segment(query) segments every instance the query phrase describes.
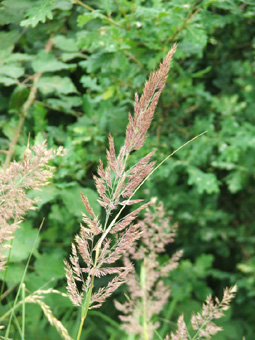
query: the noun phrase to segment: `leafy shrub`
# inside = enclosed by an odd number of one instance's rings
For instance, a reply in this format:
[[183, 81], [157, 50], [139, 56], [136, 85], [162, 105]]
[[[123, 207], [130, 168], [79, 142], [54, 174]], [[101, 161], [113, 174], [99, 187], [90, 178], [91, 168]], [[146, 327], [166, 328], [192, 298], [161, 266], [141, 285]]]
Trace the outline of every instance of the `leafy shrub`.
[[[166, 209], [180, 225], [176, 246], [184, 249], [184, 261], [172, 275], [172, 305], [163, 313], [176, 317], [182, 309], [192, 309], [212, 291], [219, 295], [223, 287], [237, 282], [239, 290], [232, 315], [228, 314], [224, 327], [230, 339], [253, 339], [254, 281], [254, 218], [253, 214], [254, 176], [254, 115], [253, 74], [254, 52], [254, 3], [236, 0], [215, 2], [204, 1], [133, 2], [86, 2], [87, 9], [68, 1], [29, 0], [2, 2], [0, 10], [1, 34], [0, 102], [1, 118], [1, 162], [5, 160], [9, 141], [14, 147], [15, 157], [22, 158], [29, 132], [32, 139], [41, 142], [47, 137], [50, 146], [62, 145], [69, 150], [68, 157], [56, 163], [59, 167], [54, 184], [40, 191], [39, 213], [31, 212], [19, 234], [19, 241], [32, 234], [32, 226], [40, 224], [44, 215], [46, 219], [41, 237], [40, 252], [35, 253], [33, 265], [26, 278], [26, 286], [34, 292], [55, 274], [55, 279], [49, 287], [64, 287], [62, 258], [66, 256], [73, 236], [76, 232], [82, 206], [73, 203], [80, 190], [90, 198], [91, 204], [97, 215], [99, 210], [91, 176], [99, 159], [104, 153], [107, 133], [114, 131], [116, 148], [123, 143], [122, 133], [127, 122], [126, 112], [131, 111], [133, 92], [141, 89], [146, 76], [166, 53], [172, 41], [178, 41], [178, 49], [173, 67], [152, 126], [150, 139], [145, 142], [144, 154], [154, 149], [157, 162], [195, 134], [208, 130], [205, 136], [184, 150], [153, 174], [153, 181], [148, 181], [143, 193], [159, 197]], [[9, 288], [19, 283], [24, 257], [15, 256], [10, 262], [7, 280]], [[92, 324], [102, 314], [94, 314], [88, 320], [88, 337], [105, 338], [109, 334], [119, 334], [115, 324], [107, 324], [104, 334]], [[40, 319], [41, 309], [35, 309], [30, 327], [31, 333], [51, 336], [53, 331], [45, 328]], [[67, 310], [72, 313], [70, 303], [59, 302], [59, 313], [69, 319]], [[54, 260], [54, 271], [46, 266], [49, 257]], [[134, 162], [141, 157], [139, 150], [133, 155]], [[115, 312], [110, 312], [111, 321], [116, 317]], [[185, 282], [181, 279], [185, 274], [190, 278]], [[51, 297], [55, 306], [56, 297]]]

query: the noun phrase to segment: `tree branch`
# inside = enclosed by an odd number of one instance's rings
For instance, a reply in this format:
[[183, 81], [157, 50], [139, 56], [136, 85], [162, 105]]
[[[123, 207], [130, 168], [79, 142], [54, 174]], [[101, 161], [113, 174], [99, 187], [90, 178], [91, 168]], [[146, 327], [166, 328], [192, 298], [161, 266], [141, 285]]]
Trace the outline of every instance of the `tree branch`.
[[[36, 98], [37, 92], [38, 89], [36, 84], [42, 75], [42, 73], [35, 73], [32, 78], [32, 84], [29, 95], [21, 110], [20, 115], [19, 121], [14, 133], [13, 137], [9, 144], [9, 148], [6, 152], [7, 155], [5, 161], [3, 168], [5, 169], [8, 168], [15, 150], [15, 147], [17, 143], [21, 133], [25, 120], [28, 115], [30, 107], [32, 106]], [[48, 52], [52, 49], [53, 43], [51, 39], [51, 37], [45, 46], [45, 51]]]

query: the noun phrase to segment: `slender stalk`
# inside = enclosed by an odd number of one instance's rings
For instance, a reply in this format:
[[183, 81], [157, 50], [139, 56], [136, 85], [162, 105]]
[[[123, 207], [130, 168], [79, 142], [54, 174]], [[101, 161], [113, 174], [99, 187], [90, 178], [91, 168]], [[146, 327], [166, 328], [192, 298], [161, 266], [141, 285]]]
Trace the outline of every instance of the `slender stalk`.
[[168, 39], [170, 42], [175, 41], [177, 36], [187, 25], [199, 12], [201, 9], [202, 8], [197, 8], [194, 6], [193, 6], [190, 11], [186, 18], [184, 19], [182, 24], [178, 27], [171, 37]]
[[206, 131], [205, 131], [191, 139], [185, 143], [175, 150], [159, 163], [144, 179], [136, 189], [135, 188], [133, 195], [128, 199], [131, 199], [139, 189], [147, 180], [159, 167], [175, 154], [184, 147], [206, 133], [208, 132]]
[[[88, 11], [93, 12], [95, 11], [95, 9], [79, 0], [72, 0], [73, 3], [81, 6], [88, 10]], [[123, 26], [118, 23], [111, 18], [112, 17], [107, 17], [106, 15], [102, 14], [101, 13], [102, 18], [114, 25], [118, 27], [123, 28]]]
[[[4, 288], [5, 282], [7, 276], [8, 268], [8, 264], [10, 260], [11, 255], [11, 251], [13, 242], [13, 239], [11, 239], [10, 244], [10, 246], [8, 254], [7, 265], [4, 272], [4, 275], [1, 287], [0, 298], [0, 302], [2, 301], [2, 297]], [[15, 222], [16, 224], [16, 219]]]
[[106, 315], [101, 312], [97, 311], [94, 310], [95, 311], [91, 310], [93, 311], [90, 311], [90, 315], [98, 317], [102, 319], [107, 322], [107, 323], [115, 328], [119, 331], [125, 333], [125, 332], [121, 327], [119, 323], [113, 320], [113, 319]]
[[91, 300], [92, 293], [94, 285], [94, 276], [92, 276], [91, 280], [91, 284], [88, 292], [85, 299], [84, 298], [84, 302], [82, 306], [81, 315], [81, 319], [79, 328], [76, 340], [80, 340], [80, 338], [82, 331], [83, 325], [87, 315]]
[[195, 334], [192, 338], [190, 337], [188, 337], [192, 340], [197, 340], [200, 332], [202, 331], [200, 330], [204, 330], [203, 329], [207, 324], [210, 320], [205, 320], [203, 324], [200, 326]]
[[9, 145], [9, 150], [8, 148], [7, 154], [3, 168], [5, 169], [8, 168], [9, 165], [13, 154], [14, 152], [15, 147], [17, 143], [23, 126], [25, 120], [25, 116], [24, 113], [22, 113], [19, 119], [18, 125], [16, 129], [15, 130], [13, 137]]
[[61, 293], [58, 291], [53, 289], [49, 289], [45, 291], [45, 290], [43, 291], [40, 289], [34, 292], [29, 295], [28, 295], [23, 299], [21, 300], [14, 306], [4, 314], [0, 316], [0, 322], [4, 321], [11, 313], [23, 304], [23, 302], [27, 303], [31, 303], [32, 300], [34, 304], [34, 298], [33, 300], [34, 295], [39, 294], [40, 292], [40, 296], [43, 292], [45, 294], [54, 293], [59, 294], [62, 296], [66, 297], [67, 296], [63, 293]]
[[16, 296], [14, 301], [12, 310], [8, 324], [4, 339], [7, 340], [9, 336], [11, 324], [12, 319], [14, 315], [15, 307], [17, 304], [21, 289], [23, 283], [27, 272], [28, 266], [30, 262], [32, 256], [35, 249], [35, 247], [38, 237], [44, 222], [44, 218], [40, 226], [36, 237], [33, 244], [31, 252], [27, 261], [27, 263], [24, 271], [21, 280]]
[[25, 285], [23, 282], [22, 287], [22, 330], [21, 339], [24, 340], [25, 340]]
[[157, 335], [158, 339], [163, 340], [163, 339], [160, 335], [158, 331], [156, 329], [154, 330], [156, 335]]
[[103, 230], [104, 229], [105, 230], [107, 226], [110, 215], [110, 212], [107, 212], [105, 222]]
[[145, 259], [141, 267], [140, 276], [140, 280], [142, 291], [142, 299], [143, 317], [143, 340], [149, 340], [148, 331], [147, 309], [147, 300], [146, 281], [146, 259]]
[[[112, 24], [113, 25], [117, 27], [127, 29], [127, 28], [117, 22], [110, 17], [107, 16], [101, 13], [101, 17], [105, 20]], [[77, 5], [79, 5], [91, 12], [94, 12], [95, 10], [95, 9], [79, 0], [71, 0], [71, 2]], [[128, 58], [133, 61], [140, 67], [144, 66], [142, 64], [136, 57], [126, 50], [123, 50], [123, 51]]]
[[81, 317], [81, 322], [80, 323], [78, 332], [76, 340], [79, 340], [82, 332], [84, 321], [86, 319]]
[[7, 289], [2, 295], [1, 299], [3, 300], [4, 299], [16, 288], [17, 284], [14, 284], [14, 285]]

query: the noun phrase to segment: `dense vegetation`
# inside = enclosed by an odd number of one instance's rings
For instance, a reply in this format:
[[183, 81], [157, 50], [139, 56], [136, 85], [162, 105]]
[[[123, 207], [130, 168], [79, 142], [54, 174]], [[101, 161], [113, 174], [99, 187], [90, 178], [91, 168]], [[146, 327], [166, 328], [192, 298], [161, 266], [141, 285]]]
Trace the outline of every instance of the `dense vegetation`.
[[[157, 163], [188, 140], [206, 130], [206, 134], [183, 149], [156, 171], [137, 196], [158, 197], [179, 227], [176, 242], [162, 255], [162, 261], [175, 250], [183, 248], [184, 254], [179, 266], [166, 280], [172, 290], [170, 301], [160, 316], [163, 322], [162, 333], [172, 328], [179, 314], [198, 310], [209, 293], [221, 296], [223, 287], [238, 284], [238, 293], [231, 310], [221, 323], [225, 331], [217, 334], [214, 339], [252, 340], [254, 332], [255, 288], [255, 220], [254, 215], [255, 175], [255, 97], [254, 93], [255, 53], [255, 2], [246, 0], [194, 1], [190, 0], [150, 1], [103, 0], [82, 2], [78, 0], [3, 0], [0, 6], [1, 43], [0, 60], [0, 126], [1, 162], [3, 167], [14, 159], [22, 159], [29, 135], [31, 144], [47, 139], [49, 148], [63, 145], [68, 151], [67, 155], [53, 161], [57, 169], [51, 184], [38, 192], [29, 192], [30, 198], [39, 197], [38, 210], [30, 212], [20, 228], [16, 231], [4, 289], [11, 291], [2, 299], [1, 315], [9, 309], [17, 285], [20, 281], [38, 228], [45, 217], [44, 224], [25, 281], [27, 290], [55, 288], [64, 292], [66, 284], [63, 259], [68, 257], [72, 240], [79, 228], [83, 206], [80, 197], [80, 191], [87, 195], [96, 213], [101, 212], [92, 178], [100, 157], [104, 162], [108, 132], [115, 136], [116, 149], [122, 144], [129, 111], [133, 112], [134, 92], [141, 93], [145, 80], [166, 54], [175, 41], [178, 45], [167, 83], [162, 95], [144, 148], [134, 153], [134, 162], [153, 150]], [[123, 285], [100, 310], [89, 314], [84, 339], [127, 339], [119, 327], [118, 313], [113, 306], [113, 300], [126, 289]], [[41, 307], [30, 304], [27, 308], [26, 323], [27, 339], [56, 339], [60, 336], [42, 315]], [[45, 299], [73, 337], [78, 327], [78, 311], [67, 299], [50, 293]], [[19, 339], [17, 328], [14, 322], [12, 338]], [[0, 277], [5, 278], [2, 270]]]

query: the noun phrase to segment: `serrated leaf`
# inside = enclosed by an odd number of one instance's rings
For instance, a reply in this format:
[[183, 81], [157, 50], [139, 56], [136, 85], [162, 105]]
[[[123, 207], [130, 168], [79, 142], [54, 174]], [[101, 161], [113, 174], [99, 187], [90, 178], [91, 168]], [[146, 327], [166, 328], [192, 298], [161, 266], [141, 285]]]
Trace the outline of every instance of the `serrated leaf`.
[[211, 173], [205, 173], [199, 169], [194, 167], [189, 167], [188, 170], [189, 175], [188, 184], [192, 185], [193, 183], [197, 188], [198, 192], [201, 194], [205, 192], [209, 194], [216, 193], [220, 192], [219, 191], [219, 187], [217, 179], [215, 175]]
[[5, 61], [9, 63], [10, 62], [16, 62], [29, 61], [33, 59], [33, 56], [25, 53], [12, 53], [12, 54], [8, 56], [5, 60]]
[[89, 12], [82, 15], [79, 15], [77, 21], [77, 25], [78, 27], [82, 27], [90, 21], [97, 18], [102, 18], [102, 14], [97, 10], [92, 11], [94, 12]]
[[45, 23], [47, 19], [53, 20], [53, 12], [52, 14], [53, 6], [56, 0], [40, 0], [35, 2], [34, 2], [31, 8], [26, 12], [25, 17], [27, 17], [27, 19], [21, 21], [20, 26], [24, 27], [28, 27], [30, 26], [34, 27], [40, 22]]
[[1, 66], [0, 70], [0, 74], [5, 76], [13, 78], [17, 78], [21, 77], [24, 73], [24, 68], [20, 66], [18, 66], [14, 64], [11, 64], [7, 65]]
[[247, 178], [247, 174], [242, 171], [232, 171], [226, 178], [226, 182], [231, 193], [236, 193], [239, 191], [243, 189], [245, 182]]
[[5, 76], [1, 76], [0, 74], [0, 83], [5, 84], [3, 85], [10, 86], [16, 84], [17, 84], [17, 81], [15, 79]]
[[69, 61], [76, 58], [84, 58], [84, 55], [82, 53], [78, 52], [66, 52], [62, 53], [60, 57], [62, 61], [63, 60], [65, 62]]
[[56, 35], [52, 40], [54, 43], [55, 47], [59, 48], [61, 50], [71, 52], [78, 52], [79, 50], [76, 44], [76, 40], [73, 38], [68, 38], [62, 35]]
[[76, 65], [67, 64], [57, 60], [54, 56], [54, 55], [49, 52], [44, 51], [40, 51], [37, 56], [35, 60], [33, 60], [32, 64], [32, 68], [33, 68], [35, 72], [41, 73], [48, 72], [54, 72], [65, 69], [69, 69]]
[[77, 91], [74, 85], [70, 79], [70, 78], [66, 77], [54, 76], [43, 76], [38, 80], [37, 85], [40, 91], [45, 95], [46, 95], [57, 92], [59, 94], [63, 94], [76, 93]]
[[54, 98], [50, 98], [46, 100], [47, 104], [50, 105], [51, 108], [67, 113], [73, 113], [73, 112], [72, 108], [82, 106], [82, 100], [80, 97], [76, 96], [62, 96], [58, 99]]
[[98, 92], [101, 91], [101, 86], [97, 84], [97, 80], [95, 77], [94, 79], [89, 76], [82, 76], [80, 80], [80, 81], [84, 88], [89, 88], [90, 90]]
[[25, 11], [30, 7], [31, 7], [31, 1], [29, 0], [18, 0], [20, 1], [14, 0], [3, 0], [5, 1], [1, 1], [0, 16], [0, 21], [1, 25], [5, 25], [8, 24], [13, 23], [17, 24], [23, 17]]
[[55, 2], [53, 6], [53, 9], [60, 9], [62, 11], [67, 11], [72, 9], [73, 5], [72, 1], [68, 0], [59, 0], [55, 1]]
[[185, 31], [183, 31], [184, 39], [180, 42], [179, 46], [179, 50], [183, 53], [187, 55], [188, 54], [196, 54], [200, 56], [201, 58], [203, 50], [206, 46], [208, 37], [206, 32], [203, 28], [198, 25], [196, 27], [195, 23], [194, 25], [190, 26], [189, 25]]

